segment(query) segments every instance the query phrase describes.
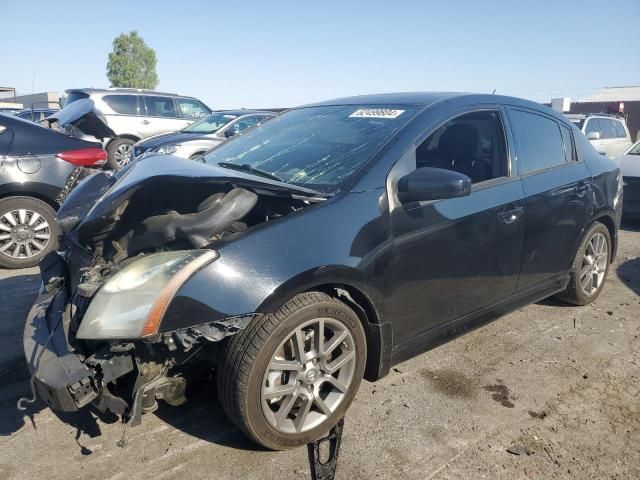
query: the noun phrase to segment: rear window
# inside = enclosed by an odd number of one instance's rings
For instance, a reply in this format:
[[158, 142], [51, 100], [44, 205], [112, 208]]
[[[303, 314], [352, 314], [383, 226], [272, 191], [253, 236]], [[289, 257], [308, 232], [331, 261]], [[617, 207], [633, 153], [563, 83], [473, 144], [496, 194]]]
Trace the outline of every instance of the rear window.
[[163, 117], [177, 117], [174, 105], [173, 98], [169, 97], [151, 96], [143, 96], [148, 116]]
[[614, 127], [618, 138], [626, 138], [627, 136], [625, 129], [621, 121], [614, 121]]
[[79, 92], [72, 92], [68, 94], [64, 103], [65, 106], [70, 104], [74, 102], [75, 101], [89, 97], [89, 95], [85, 93]]
[[566, 163], [564, 143], [558, 123], [550, 118], [540, 115], [512, 109], [510, 116], [517, 142], [518, 153], [517, 157], [520, 173], [524, 174], [564, 164]]
[[115, 112], [119, 114], [130, 115], [138, 115], [138, 101], [136, 95], [107, 95], [102, 98], [108, 106]]

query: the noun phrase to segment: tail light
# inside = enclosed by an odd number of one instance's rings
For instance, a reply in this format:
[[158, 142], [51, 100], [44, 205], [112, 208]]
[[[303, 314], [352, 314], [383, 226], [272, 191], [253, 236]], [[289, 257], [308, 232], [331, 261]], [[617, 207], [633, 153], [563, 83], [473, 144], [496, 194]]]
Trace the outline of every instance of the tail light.
[[101, 166], [105, 164], [107, 159], [107, 153], [103, 149], [97, 148], [86, 148], [82, 149], [61, 152], [56, 155], [60, 159], [77, 166], [83, 166], [88, 167], [97, 166]]

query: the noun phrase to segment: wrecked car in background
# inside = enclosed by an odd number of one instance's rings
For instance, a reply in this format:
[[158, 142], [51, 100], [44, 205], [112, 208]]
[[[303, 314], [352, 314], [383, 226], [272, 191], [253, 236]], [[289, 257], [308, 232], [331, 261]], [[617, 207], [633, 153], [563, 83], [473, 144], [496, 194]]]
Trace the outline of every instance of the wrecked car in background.
[[557, 293], [564, 301], [584, 306], [601, 293], [616, 248], [623, 183], [617, 166], [596, 152], [586, 138], [562, 116], [533, 102], [492, 95], [423, 93], [360, 96], [293, 109], [225, 143], [195, 161], [164, 155], [143, 158], [119, 171], [93, 175], [72, 192], [57, 215], [63, 232], [61, 249], [40, 262], [44, 288], [25, 322], [24, 349], [37, 395], [55, 409], [71, 411], [91, 405], [115, 413], [134, 425], [161, 400], [177, 406], [186, 400], [185, 386], [199, 387], [210, 377], [189, 375], [186, 366], [215, 369], [220, 402], [228, 417], [252, 440], [271, 449], [287, 449], [317, 440], [343, 417], [364, 378], [372, 381], [385, 376], [393, 365], [520, 306]]
[[89, 142], [66, 136], [14, 115], [0, 114], [0, 267], [17, 269], [36, 266], [45, 255], [56, 249], [59, 230], [55, 222], [56, 211], [69, 193], [81, 180], [102, 168], [106, 161], [106, 153], [98, 142]]
[[[158, 134], [180, 130], [205, 115], [209, 114], [213, 111], [198, 99], [171, 93], [165, 93], [142, 89], [122, 88], [114, 88], [100, 89], [87, 88], [66, 90], [67, 98], [65, 106], [61, 111], [45, 119], [50, 123], [58, 121], [60, 126], [71, 125], [75, 126], [74, 133], [81, 138], [88, 136], [100, 139], [108, 155], [108, 166], [113, 169], [121, 168], [132, 159], [132, 145], [141, 139]], [[96, 117], [103, 125], [82, 121], [82, 109], [90, 116]]]

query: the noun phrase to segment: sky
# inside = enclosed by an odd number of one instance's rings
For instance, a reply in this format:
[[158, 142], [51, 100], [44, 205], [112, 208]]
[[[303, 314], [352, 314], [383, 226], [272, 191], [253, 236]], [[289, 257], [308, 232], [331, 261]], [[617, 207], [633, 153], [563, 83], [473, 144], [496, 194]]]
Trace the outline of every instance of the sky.
[[493, 92], [541, 101], [557, 97], [579, 98], [606, 86], [640, 85], [640, 0], [434, 1], [371, 0], [273, 1], [119, 1], [97, 2], [68, 0], [61, 2], [26, 0], [0, 0], [0, 28], [4, 44], [0, 58], [0, 85], [15, 87], [19, 93], [62, 90], [83, 87], [109, 87], [105, 66], [115, 36], [135, 29], [157, 53], [158, 90], [196, 96], [213, 108], [285, 107], [350, 95], [406, 91], [456, 91]]

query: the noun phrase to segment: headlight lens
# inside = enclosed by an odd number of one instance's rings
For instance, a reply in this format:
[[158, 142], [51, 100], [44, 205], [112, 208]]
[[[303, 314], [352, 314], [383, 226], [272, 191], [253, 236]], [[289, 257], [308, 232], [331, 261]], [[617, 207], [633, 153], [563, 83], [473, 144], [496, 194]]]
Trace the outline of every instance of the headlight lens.
[[210, 250], [191, 250], [159, 253], [145, 256], [125, 267], [106, 282], [93, 298], [82, 320], [76, 336], [80, 339], [129, 339], [150, 337], [156, 334], [163, 315], [168, 305], [180, 287], [199, 269], [217, 258], [217, 253]]
[[168, 144], [170, 145], [165, 145], [161, 146], [156, 149], [157, 152], [163, 154], [172, 154], [176, 152], [179, 145], [175, 144]]

